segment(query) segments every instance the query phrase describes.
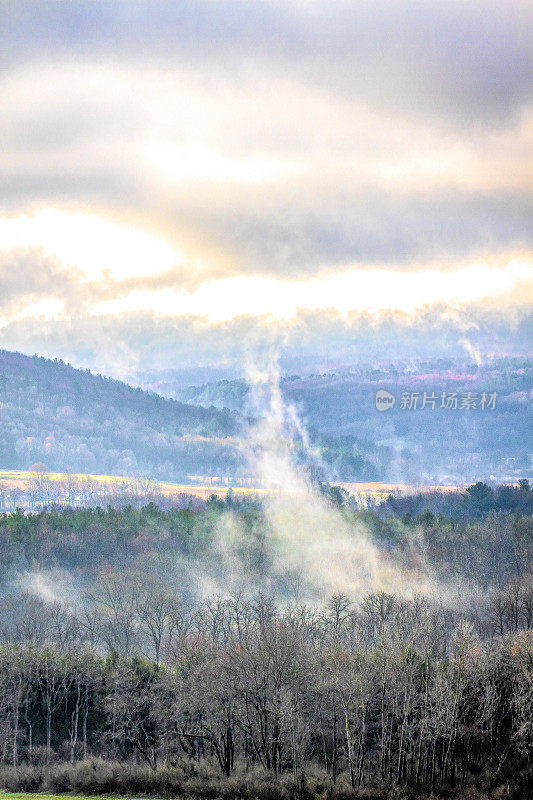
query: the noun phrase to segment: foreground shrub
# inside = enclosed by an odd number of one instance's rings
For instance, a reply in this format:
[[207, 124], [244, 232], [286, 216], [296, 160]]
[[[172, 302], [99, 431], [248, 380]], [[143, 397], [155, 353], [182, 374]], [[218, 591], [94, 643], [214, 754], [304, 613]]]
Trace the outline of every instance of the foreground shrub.
[[99, 796], [173, 798], [181, 800], [427, 800], [504, 800], [524, 800], [528, 795], [524, 785], [500, 785], [491, 789], [471, 786], [451, 788], [431, 795], [413, 789], [397, 786], [362, 788], [354, 792], [351, 788], [348, 774], [340, 775], [335, 783], [313, 765], [304, 775], [276, 774], [258, 767], [248, 768], [239, 764], [229, 779], [222, 775], [217, 767], [207, 762], [191, 762], [178, 766], [163, 765], [154, 770], [142, 765], [92, 759], [72, 764], [31, 765], [15, 768], [6, 765], [0, 766], [0, 789], [11, 792], [45, 792], [53, 794], [95, 795]]
[[0, 767], [0, 785], [3, 790], [9, 792], [36, 792], [42, 790], [43, 780], [43, 767], [35, 765], [25, 765], [17, 768], [6, 766]]

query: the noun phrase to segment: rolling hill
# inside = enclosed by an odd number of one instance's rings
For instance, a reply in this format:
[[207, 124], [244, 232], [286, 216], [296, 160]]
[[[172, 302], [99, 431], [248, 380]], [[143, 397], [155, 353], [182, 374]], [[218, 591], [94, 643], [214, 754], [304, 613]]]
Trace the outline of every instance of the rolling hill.
[[[531, 457], [532, 450], [531, 419], [533, 392], [533, 362], [527, 357], [495, 357], [480, 365], [465, 360], [439, 359], [371, 365], [355, 365], [317, 374], [285, 376], [280, 383], [285, 401], [296, 406], [314, 441], [320, 445], [323, 460], [335, 480], [352, 480], [443, 483], [469, 483], [479, 478], [512, 481], [533, 476]], [[246, 408], [249, 388], [244, 380], [225, 380], [176, 391], [175, 396], [185, 402], [233, 409], [238, 412]], [[383, 413], [376, 408], [376, 393], [381, 390], [393, 395], [396, 402]], [[487, 402], [492, 395], [495, 404]]]
[[184, 480], [188, 474], [227, 475], [235, 471], [238, 461], [234, 438], [240, 426], [238, 413], [187, 404], [132, 387], [122, 382], [74, 368], [60, 361], [0, 350], [0, 469], [27, 469], [36, 462], [44, 463], [49, 470], [128, 475], [142, 475], [169, 480]]

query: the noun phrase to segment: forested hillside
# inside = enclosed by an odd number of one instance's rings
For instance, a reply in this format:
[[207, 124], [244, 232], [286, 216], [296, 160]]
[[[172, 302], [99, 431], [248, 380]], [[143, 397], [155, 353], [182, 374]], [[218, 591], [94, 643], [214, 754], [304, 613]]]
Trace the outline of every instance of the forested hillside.
[[[319, 447], [330, 478], [338, 480], [368, 480], [446, 483], [467, 483], [478, 479], [514, 480], [531, 476], [531, 393], [533, 385], [533, 364], [530, 358], [492, 358], [481, 365], [466, 359], [433, 359], [347, 366], [319, 373], [285, 376], [280, 383], [285, 402], [295, 406]], [[250, 388], [245, 380], [222, 381], [176, 390], [175, 396], [185, 402], [243, 410], [248, 406]], [[393, 394], [396, 403], [384, 412], [377, 411], [375, 399], [379, 389]], [[494, 397], [493, 405], [481, 400], [485, 392], [485, 398]]]
[[[427, 797], [522, 798], [531, 779], [533, 734], [530, 711], [533, 680], [532, 490], [526, 482], [515, 488], [503, 487], [488, 496], [481, 483], [447, 503], [443, 496], [437, 518], [426, 509], [432, 497], [418, 496], [419, 516], [395, 516], [389, 502], [375, 512], [359, 511], [341, 491], [322, 486], [323, 502], [345, 520], [355, 541], [366, 535], [381, 554], [419, 572], [422, 556], [430, 562], [441, 591], [417, 591], [415, 571], [412, 585], [393, 591], [374, 590], [353, 598], [341, 593], [306, 603], [295, 594], [290, 565], [281, 570], [282, 550], [264, 508], [256, 502], [214, 499], [197, 507], [163, 510], [152, 504], [142, 509], [55, 511], [0, 516], [0, 711], [0, 786], [9, 790], [267, 800], [341, 800]], [[472, 784], [487, 791], [472, 794]]]
[[237, 415], [226, 411], [189, 405], [131, 387], [124, 383], [76, 369], [60, 361], [0, 351], [0, 469], [27, 469], [38, 461], [51, 470], [124, 475], [147, 475], [154, 478], [181, 479], [188, 474], [227, 474], [235, 469], [237, 458], [230, 439], [238, 429]]

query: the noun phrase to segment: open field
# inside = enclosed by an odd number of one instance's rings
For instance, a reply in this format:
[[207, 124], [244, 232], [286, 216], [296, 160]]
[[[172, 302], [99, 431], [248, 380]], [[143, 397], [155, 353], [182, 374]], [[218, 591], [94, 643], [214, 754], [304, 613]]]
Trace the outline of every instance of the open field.
[[[93, 482], [102, 486], [108, 485], [110, 489], [128, 489], [148, 494], [150, 490], [168, 497], [175, 497], [185, 493], [203, 499], [213, 495], [225, 497], [230, 487], [237, 496], [265, 495], [281, 489], [230, 485], [230, 479], [226, 479], [206, 477], [202, 480], [188, 484], [180, 484], [162, 481], [154, 481], [142, 478], [113, 475], [93, 474], [67, 474], [56, 472], [46, 472], [46, 479], [52, 482], [56, 482], [75, 479], [80, 482]], [[360, 498], [383, 499], [389, 494], [414, 494], [421, 491], [435, 491], [450, 492], [463, 490], [465, 485], [440, 485], [368, 482], [337, 482], [333, 484], [340, 487], [350, 494]], [[5, 487], [26, 491], [32, 479], [36, 478], [37, 474], [30, 471], [0, 470], [0, 483]]]
[[[205, 499], [213, 494], [222, 497], [228, 493], [229, 485], [224, 486], [208, 484], [177, 484], [169, 482], [154, 481], [142, 478], [95, 474], [69, 474], [54, 472], [46, 472], [46, 479], [52, 482], [64, 481], [68, 479], [74, 479], [80, 482], [94, 482], [103, 486], [108, 485], [110, 489], [132, 489], [143, 490], [147, 495], [150, 490], [168, 497], [173, 497], [186, 494]], [[18, 488], [22, 491], [26, 491], [31, 480], [36, 477], [36, 473], [28, 471], [0, 470], [0, 483], [12, 489]], [[236, 495], [247, 496], [267, 493], [266, 489], [262, 488], [231, 486], [232, 490]]]
[[400, 494], [404, 495], [415, 494], [419, 492], [437, 491], [442, 492], [449, 492], [460, 491], [466, 488], [465, 484], [447, 485], [423, 484], [391, 483], [369, 482], [340, 482], [333, 484], [342, 488], [349, 494], [362, 498], [368, 498], [378, 500], [384, 499], [390, 494]]

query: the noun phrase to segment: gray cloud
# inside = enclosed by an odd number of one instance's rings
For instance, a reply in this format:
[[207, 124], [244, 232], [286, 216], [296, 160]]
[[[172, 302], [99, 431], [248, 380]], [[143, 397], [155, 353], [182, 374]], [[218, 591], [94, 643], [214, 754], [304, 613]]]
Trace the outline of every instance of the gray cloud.
[[[74, 320], [84, 316], [91, 305], [100, 301], [116, 299], [136, 290], [146, 291], [189, 286], [188, 271], [177, 269], [153, 276], [130, 278], [124, 280], [102, 279], [95, 281], [89, 281], [77, 270], [59, 263], [56, 259], [47, 255], [39, 248], [18, 248], [4, 253], [0, 252], [0, 314], [8, 318], [14, 316], [28, 305], [43, 299], [55, 299], [64, 303], [66, 314]], [[42, 323], [38, 320], [33, 320], [34, 327], [39, 327]]]
[[[200, 280], [224, 274], [310, 274], [333, 267], [386, 262], [401, 269], [433, 259], [452, 266], [457, 260], [532, 248], [531, 165], [527, 114], [531, 112], [533, 11], [530, 2], [392, 0], [388, 3], [211, 0], [100, 2], [1, 2], [0, 34], [4, 68], [0, 88], [3, 112], [0, 130], [0, 210], [16, 214], [43, 204], [98, 214], [152, 230], [184, 249], [186, 265], [156, 278], [87, 286], [57, 265], [35, 283], [75, 307], [137, 289], [196, 285]], [[249, 181], [258, 163], [266, 177]], [[174, 148], [177, 152], [178, 174], [171, 172]], [[195, 166], [194, 145], [201, 147]]]
[[26, 248], [0, 254], [0, 313], [10, 312], [21, 307], [25, 303], [31, 303], [43, 298], [54, 298], [63, 299], [77, 293], [79, 288], [79, 277], [75, 271], [69, 270], [54, 259], [46, 255], [38, 248]]
[[212, 255], [223, 256], [224, 274], [304, 274], [355, 262], [373, 264], [384, 262], [402, 267], [432, 259], [449, 261], [533, 247], [533, 197], [529, 190], [523, 186], [483, 187], [476, 188], [441, 186], [424, 188], [365, 184], [356, 186], [351, 175], [326, 177], [316, 173], [267, 187], [211, 186], [195, 188], [189, 193], [181, 186], [162, 186], [125, 143], [123, 149], [115, 142], [92, 159], [83, 160], [83, 148], [71, 158], [62, 150], [43, 159], [36, 157], [22, 163], [7, 153], [2, 174], [3, 209], [13, 213], [25, 210], [29, 203], [69, 203], [72, 208], [117, 217], [156, 231], [171, 240], [180, 248], [184, 242], [204, 254], [205, 267], [178, 271], [165, 285], [191, 285], [205, 278], [221, 274], [221, 267], [209, 261]]
[[190, 213], [190, 225], [198, 225], [198, 234], [215, 244], [222, 240], [233, 255], [239, 271], [243, 268], [248, 272], [301, 275], [352, 262], [370, 265], [384, 262], [402, 268], [434, 259], [443, 259], [453, 266], [453, 260], [486, 255], [506, 249], [527, 249], [533, 245], [530, 221], [533, 217], [533, 198], [524, 193], [503, 193], [499, 197], [486, 193], [453, 192], [449, 191], [418, 193], [412, 196], [396, 196], [370, 189], [367, 193], [349, 194], [324, 201], [321, 197], [305, 197], [297, 207], [284, 197], [275, 209], [259, 200], [256, 205], [242, 207], [231, 205], [214, 215], [209, 208], [199, 208], [193, 213], [176, 205], [174, 214], [185, 220]]
[[316, 3], [202, 0], [115, 3], [111, 1], [34, 2], [2, 2], [5, 58], [11, 63], [85, 56], [166, 60], [232, 65], [259, 62], [328, 87], [328, 91], [340, 91], [368, 98], [372, 102], [460, 117], [465, 125], [491, 116], [503, 123], [531, 98], [532, 56], [530, 47], [533, 19], [531, 4], [522, 0], [472, 2], [407, 0]]

